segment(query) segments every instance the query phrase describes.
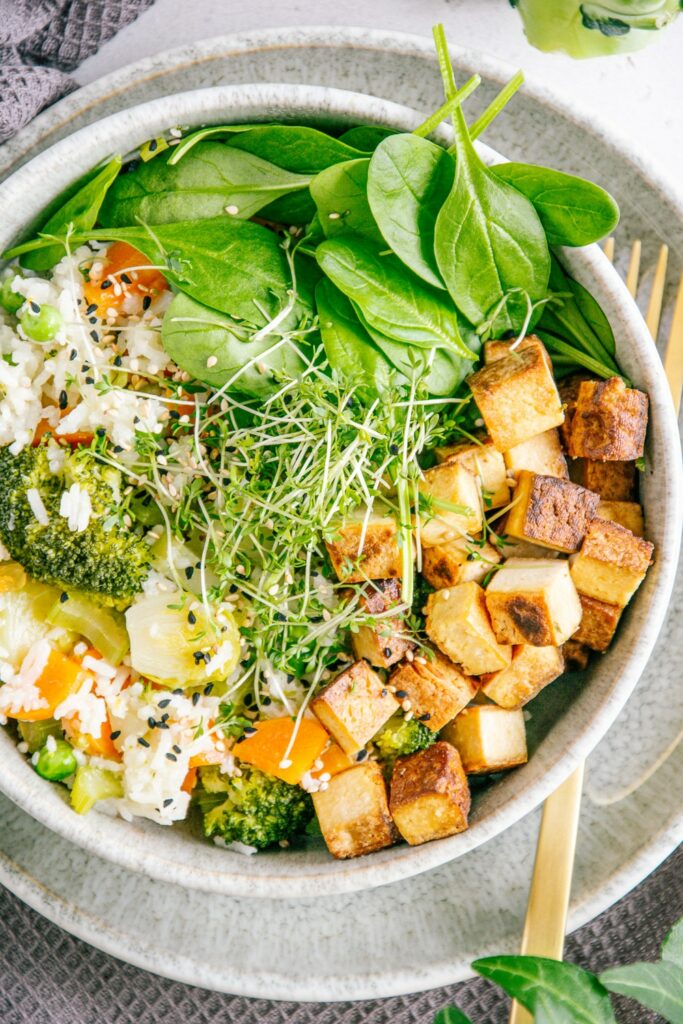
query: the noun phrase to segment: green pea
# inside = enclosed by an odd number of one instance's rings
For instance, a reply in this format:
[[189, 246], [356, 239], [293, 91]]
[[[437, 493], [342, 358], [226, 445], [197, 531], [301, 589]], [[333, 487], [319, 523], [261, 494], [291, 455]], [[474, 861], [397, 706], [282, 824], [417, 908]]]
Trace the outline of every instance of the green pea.
[[25, 301], [25, 297], [12, 290], [11, 285], [15, 275], [11, 275], [5, 279], [0, 288], [0, 305], [7, 311], [14, 314], [18, 311]]
[[77, 762], [71, 745], [64, 740], [56, 740], [54, 749], [50, 750], [47, 745], [41, 749], [34, 765], [36, 772], [42, 777], [51, 781], [60, 781], [75, 773], [77, 769]]
[[21, 317], [20, 322], [27, 337], [36, 342], [41, 343], [52, 341], [55, 337], [62, 325], [62, 317], [57, 308], [49, 304], [44, 304], [38, 308], [37, 313], [30, 302], [27, 309]]

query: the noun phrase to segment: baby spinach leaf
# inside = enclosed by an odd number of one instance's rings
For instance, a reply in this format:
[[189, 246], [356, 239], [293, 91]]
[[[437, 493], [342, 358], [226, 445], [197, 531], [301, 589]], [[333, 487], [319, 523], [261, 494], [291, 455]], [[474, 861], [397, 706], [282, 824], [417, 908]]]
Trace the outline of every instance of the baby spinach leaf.
[[446, 1007], [438, 1012], [435, 1016], [434, 1020], [434, 1024], [472, 1024], [471, 1020], [457, 1007]]
[[[87, 230], [95, 224], [107, 192], [119, 173], [122, 161], [120, 156], [116, 156], [92, 176], [56, 210], [40, 228], [41, 233], [56, 235], [62, 235], [72, 226], [74, 231]], [[22, 266], [37, 272], [43, 272], [54, 266], [64, 254], [64, 248], [57, 243], [26, 254], [21, 259]]]
[[210, 125], [204, 126], [184, 136], [173, 148], [173, 153], [169, 155], [169, 164], [173, 165], [177, 163], [198, 143], [207, 139], [228, 138], [232, 135], [251, 131], [255, 128], [255, 124], [245, 124], [243, 125]]
[[434, 254], [434, 235], [437, 216], [451, 189], [455, 168], [453, 159], [448, 152], [428, 140], [408, 134], [396, 134], [385, 139], [376, 149], [370, 161], [367, 192], [370, 208], [385, 240], [402, 262], [428, 283], [438, 288], [445, 288]]
[[365, 320], [375, 329], [393, 340], [429, 349], [437, 345], [467, 359], [473, 355], [461, 339], [455, 310], [445, 296], [427, 285], [409, 271], [393, 256], [380, 257], [371, 242], [351, 236], [324, 241], [318, 248], [316, 256], [323, 271], [360, 309]]
[[663, 960], [674, 963], [683, 969], [683, 919], [680, 919], [673, 927], [667, 936], [662, 946], [661, 954]]
[[280, 196], [307, 188], [311, 176], [293, 174], [253, 155], [213, 141], [199, 142], [184, 159], [172, 166], [165, 155], [147, 163], [140, 163], [130, 172], [120, 176], [110, 191], [100, 213], [100, 222], [106, 227], [120, 227], [142, 222], [149, 224], [163, 224], [222, 216], [246, 220]]
[[270, 334], [259, 340], [253, 340], [239, 323], [208, 308], [186, 295], [177, 294], [165, 314], [162, 326], [162, 345], [174, 362], [194, 378], [216, 388], [229, 384], [233, 390], [256, 396], [271, 392], [276, 387], [273, 375], [267, 370], [284, 371], [293, 376], [300, 374], [305, 364], [289, 342], [277, 334]]
[[357, 149], [364, 153], [371, 153], [382, 140], [394, 134], [395, 130], [378, 126], [364, 125], [360, 125], [347, 130], [339, 136], [339, 140]]
[[573, 294], [577, 307], [585, 320], [601, 343], [604, 349], [612, 355], [616, 353], [616, 345], [611, 325], [599, 304], [592, 294], [582, 285], [577, 281], [567, 276], [567, 282], [570, 290]]
[[228, 142], [231, 147], [250, 153], [289, 171], [312, 176], [327, 167], [361, 157], [365, 154], [356, 147], [312, 127], [293, 125], [256, 125], [248, 132], [231, 137]]
[[633, 999], [659, 1014], [671, 1024], [683, 1024], [683, 969], [673, 962], [662, 961], [658, 963], [636, 963], [628, 966], [612, 968], [600, 974], [600, 981], [608, 990]]
[[384, 241], [371, 212], [367, 194], [369, 159], [365, 157], [329, 167], [318, 174], [312, 181], [310, 187], [311, 194], [315, 202], [321, 226], [327, 238], [331, 238], [340, 235], [353, 234], [363, 236], [380, 244]]
[[[557, 302], [546, 305], [538, 322], [538, 328], [565, 340], [605, 366], [611, 368], [614, 373], [619, 373], [618, 368], [613, 358], [614, 340], [611, 329], [597, 303], [588, 292], [566, 275], [558, 260], [553, 256], [548, 290], [559, 295]], [[602, 338], [598, 336], [586, 319], [583, 310], [587, 311], [592, 320], [599, 326]]]
[[518, 163], [504, 163], [491, 168], [494, 174], [526, 196], [533, 204], [539, 216], [551, 245], [582, 246], [595, 242], [612, 232], [619, 221], [619, 208], [610, 194], [595, 184], [578, 177], [548, 168]]
[[391, 363], [374, 344], [356, 316], [350, 302], [330, 280], [323, 278], [317, 285], [315, 295], [321, 336], [328, 362], [341, 378], [360, 385], [361, 394], [365, 397], [375, 397], [387, 391], [392, 374]]

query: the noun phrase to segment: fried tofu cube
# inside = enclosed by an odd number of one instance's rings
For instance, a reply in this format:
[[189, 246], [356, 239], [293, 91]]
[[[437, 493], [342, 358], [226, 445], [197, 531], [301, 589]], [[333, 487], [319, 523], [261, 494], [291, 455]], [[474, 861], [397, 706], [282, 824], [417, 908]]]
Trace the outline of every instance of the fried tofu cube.
[[409, 700], [415, 717], [424, 722], [431, 731], [437, 732], [460, 712], [477, 695], [478, 683], [458, 669], [456, 665], [437, 651], [430, 651], [429, 654], [414, 656], [412, 661], [405, 661], [394, 670], [388, 682], [395, 687], [399, 701]]
[[579, 628], [571, 639], [595, 651], [603, 651], [608, 648], [614, 636], [622, 611], [621, 607], [579, 594], [582, 607], [582, 618]]
[[509, 710], [493, 704], [478, 704], [466, 708], [442, 732], [442, 737], [459, 751], [464, 770], [468, 774], [484, 774], [504, 770], [526, 763], [528, 759], [523, 710]]
[[561, 440], [565, 450], [568, 450], [570, 426], [576, 407], [576, 402], [578, 395], [580, 385], [582, 381], [589, 379], [585, 373], [577, 373], [564, 378], [558, 383], [558, 390], [562, 401], [565, 414], [564, 422], [560, 425], [559, 430]]
[[524, 644], [513, 647], [511, 664], [501, 671], [481, 677], [483, 693], [501, 707], [513, 710], [521, 708], [538, 694], [543, 688], [561, 675], [564, 670], [564, 659], [559, 647], [541, 647]]
[[[505, 357], [511, 354], [511, 347], [514, 342], [514, 338], [513, 341], [498, 340], [493, 340], [485, 342], [484, 347], [484, 363], [487, 365], [497, 360]], [[531, 335], [522, 339], [515, 347], [515, 351], [532, 346], [538, 340], [535, 336]]]
[[392, 774], [389, 805], [394, 822], [402, 836], [411, 845], [417, 845], [456, 834], [467, 829], [471, 800], [468, 781], [458, 751], [448, 743], [439, 741], [427, 749], [397, 760]]
[[352, 767], [332, 777], [327, 788], [313, 793], [313, 804], [324, 840], [330, 853], [338, 859], [352, 858], [370, 853], [392, 845], [396, 840], [397, 836], [389, 810], [386, 788], [382, 772], [377, 762], [367, 762]]
[[367, 743], [399, 707], [398, 701], [387, 691], [382, 680], [365, 661], [360, 660], [355, 662], [329, 683], [311, 703], [311, 709], [346, 754], [355, 754]]
[[495, 447], [504, 453], [534, 436], [559, 425], [565, 419], [562, 405], [545, 348], [537, 338], [533, 342], [492, 363], [466, 378]]
[[503, 560], [514, 558], [537, 559], [550, 559], [558, 557], [560, 552], [520, 539], [512, 538], [506, 536], [502, 544], [500, 545], [499, 550]]
[[[426, 471], [418, 485], [420, 493], [426, 500], [420, 511], [420, 539], [423, 546], [428, 547], [444, 543], [470, 533], [477, 533], [482, 529], [483, 521], [481, 487], [473, 474], [459, 462], [441, 464]], [[459, 512], [443, 506], [440, 502], [461, 506], [463, 511]]]
[[616, 523], [597, 518], [592, 522], [579, 552], [570, 559], [572, 579], [579, 593], [624, 608], [644, 579], [652, 560], [653, 544], [634, 535], [631, 531]]
[[469, 441], [434, 449], [438, 462], [458, 462], [473, 474], [480, 482], [486, 508], [490, 509], [507, 505], [509, 498], [509, 489], [505, 462], [502, 454], [493, 446], [493, 442], [487, 438], [480, 443]]
[[588, 666], [591, 654], [591, 650], [584, 644], [577, 641], [572, 637], [561, 647], [565, 663], [565, 670], [569, 672], [585, 670]]
[[369, 518], [363, 535], [365, 512], [361, 509], [357, 515], [339, 525], [333, 538], [325, 542], [332, 565], [339, 580], [348, 583], [362, 582], [369, 579], [397, 578], [402, 576], [402, 555], [399, 543], [399, 528], [394, 516], [372, 513]]
[[581, 603], [566, 560], [510, 558], [494, 575], [486, 590], [486, 604], [497, 641], [502, 644], [528, 644], [541, 647], [560, 646], [577, 630], [581, 619]]
[[401, 582], [395, 579], [377, 581], [367, 584], [360, 596], [359, 609], [371, 616], [378, 616], [376, 622], [359, 626], [357, 632], [351, 634], [351, 643], [356, 659], [366, 659], [374, 667], [387, 668], [401, 660], [408, 650], [412, 650], [414, 645], [410, 639], [400, 631], [404, 625], [402, 618], [387, 615], [391, 608], [401, 603]]
[[619, 461], [601, 462], [585, 459], [577, 459], [570, 464], [570, 474], [573, 480], [590, 490], [598, 494], [604, 501], [628, 501], [634, 497], [636, 489], [636, 470], [635, 463]]
[[476, 582], [467, 582], [455, 587], [437, 591], [429, 596], [426, 609], [426, 632], [430, 639], [448, 658], [462, 666], [466, 674], [475, 676], [501, 669], [510, 663], [511, 647], [500, 644], [493, 631], [487, 610], [484, 592]]
[[536, 473], [568, 480], [569, 476], [566, 460], [561, 447], [559, 433], [557, 428], [553, 428], [535, 436], [504, 453], [504, 460], [508, 471], [515, 474], [522, 470], [528, 470]]
[[507, 516], [505, 529], [506, 535], [570, 554], [579, 548], [590, 522], [594, 517], [599, 501], [599, 496], [570, 481], [520, 470], [513, 497], [513, 504]]
[[648, 399], [646, 393], [626, 387], [621, 377], [615, 376], [603, 381], [582, 381], [579, 386], [575, 409], [569, 431], [568, 451], [570, 456], [577, 458], [581, 457], [598, 461], [627, 461], [637, 459], [643, 455], [648, 419]]
[[501, 553], [488, 542], [471, 541], [461, 538], [442, 545], [422, 549], [422, 574], [434, 589], [453, 587], [461, 583], [473, 581], [479, 582], [490, 572], [492, 567], [501, 561]]
[[643, 537], [645, 530], [643, 512], [639, 503], [627, 501], [607, 501], [601, 500], [597, 509], [597, 516], [603, 519], [618, 523], [628, 529], [637, 536]]

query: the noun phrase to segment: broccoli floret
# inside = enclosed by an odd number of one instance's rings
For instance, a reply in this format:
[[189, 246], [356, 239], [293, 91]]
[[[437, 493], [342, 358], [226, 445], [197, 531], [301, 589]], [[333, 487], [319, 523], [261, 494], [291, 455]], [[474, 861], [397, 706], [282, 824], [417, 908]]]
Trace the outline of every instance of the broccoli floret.
[[406, 756], [431, 746], [437, 739], [437, 735], [421, 722], [414, 718], [408, 720], [399, 712], [389, 719], [372, 741], [377, 750], [378, 758], [389, 771], [398, 757]]
[[220, 772], [218, 768], [205, 768], [200, 773], [200, 785], [195, 795], [196, 802], [203, 816], [203, 832], [208, 837], [219, 837], [229, 843], [235, 841], [261, 849], [303, 832], [313, 816], [313, 805], [310, 795], [298, 786], [291, 785], [245, 764], [240, 764], [241, 776], [228, 776]]
[[[34, 448], [26, 448], [14, 456], [7, 447], [0, 449], [0, 538], [14, 559], [35, 579], [87, 593], [103, 604], [126, 608], [139, 590], [149, 570], [149, 548], [142, 538], [117, 524], [117, 507], [120, 503], [120, 476], [118, 472], [103, 466], [86, 450], [68, 453], [61, 467], [54, 473], [50, 468], [45, 445]], [[70, 530], [68, 518], [59, 512], [73, 506], [79, 492], [72, 491], [63, 509], [62, 496], [75, 484], [79, 485], [81, 505], [91, 503], [84, 530]], [[42, 503], [48, 518], [47, 524], [41, 524], [34, 509]]]

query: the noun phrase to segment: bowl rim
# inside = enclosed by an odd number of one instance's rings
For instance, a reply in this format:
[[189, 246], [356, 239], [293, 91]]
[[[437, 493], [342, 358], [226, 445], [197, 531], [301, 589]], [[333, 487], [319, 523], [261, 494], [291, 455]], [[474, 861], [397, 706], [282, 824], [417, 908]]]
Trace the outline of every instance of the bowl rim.
[[[565, 251], [564, 256], [576, 274], [600, 283], [619, 305], [635, 356], [641, 356], [652, 408], [662, 437], [660, 474], [668, 481], [664, 543], [668, 558], [657, 563], [657, 585], [651, 594], [645, 624], [608, 693], [580, 731], [564, 741], [558, 754], [551, 755], [543, 773], [462, 834], [419, 847], [398, 846], [359, 860], [304, 868], [296, 874], [274, 870], [265, 875], [244, 870], [250, 859], [226, 853], [220, 870], [176, 859], [155, 849], [158, 830], [140, 835], [139, 842], [124, 842], [126, 822], [96, 814], [80, 818], [64, 812], [64, 800], [31, 770], [24, 758], [9, 757], [0, 778], [0, 789], [26, 812], [63, 837], [104, 858], [160, 880], [236, 896], [290, 898], [351, 892], [397, 881], [445, 863], [483, 843], [538, 806], [581, 763], [608, 730], [639, 679], [661, 627], [673, 583], [680, 535], [682, 485], [677, 425], [664, 372], [658, 359], [646, 364], [645, 355], [653, 346], [642, 317], [617, 273], [596, 245], [582, 250]], [[3, 227], [4, 245], [8, 244], [55, 194], [112, 151], [128, 152], [146, 139], [180, 121], [200, 124], [222, 119], [226, 110], [238, 108], [237, 119], [256, 121], [279, 116], [322, 123], [381, 123], [409, 131], [422, 121], [419, 113], [408, 107], [362, 93], [317, 86], [261, 83], [212, 87], [172, 94], [111, 114], [62, 139], [18, 169], [0, 185], [0, 206], [6, 213]], [[487, 146], [478, 147], [489, 163], [505, 159]], [[17, 748], [3, 729], [0, 750]], [[29, 217], [25, 212], [27, 194], [35, 210]], [[537, 754], [531, 760], [539, 772], [544, 761]], [[451, 137], [445, 125], [439, 132], [444, 142]]]

